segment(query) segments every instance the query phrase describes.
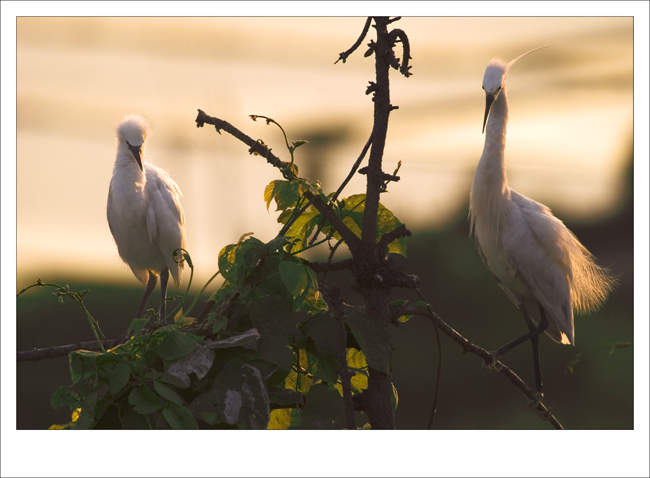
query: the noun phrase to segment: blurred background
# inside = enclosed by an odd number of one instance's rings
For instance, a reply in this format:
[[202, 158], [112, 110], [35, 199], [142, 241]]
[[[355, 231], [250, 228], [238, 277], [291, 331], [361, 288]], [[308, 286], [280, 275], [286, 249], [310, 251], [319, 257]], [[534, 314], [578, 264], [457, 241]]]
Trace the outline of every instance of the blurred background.
[[[168, 171], [183, 191], [189, 251], [195, 264], [193, 294], [217, 271], [218, 251], [249, 231], [265, 242], [278, 234], [277, 213], [265, 210], [263, 188], [280, 175], [229, 134], [218, 135], [211, 127], [195, 128], [197, 108], [229, 122], [254, 138], [261, 138], [283, 159], [289, 159], [279, 129], [248, 119], [249, 114], [266, 115], [281, 123], [291, 140], [309, 140], [295, 153], [301, 176], [320, 179], [326, 192], [335, 191], [366, 142], [372, 127], [372, 101], [363, 93], [374, 76], [373, 58], [362, 57], [373, 31], [345, 64], [334, 61], [357, 40], [365, 18], [233, 18], [23, 17], [17, 19], [17, 182], [17, 290], [41, 280], [68, 285], [74, 290], [91, 289], [84, 301], [108, 337], [115, 336], [129, 324], [144, 288], [120, 260], [106, 221], [106, 201], [116, 149], [114, 127], [124, 113], [139, 112], [150, 120], [153, 132], [147, 143], [147, 157]], [[611, 344], [633, 342], [633, 19], [629, 17], [404, 18], [391, 26], [405, 30], [411, 45], [412, 78], [391, 72], [391, 102], [400, 108], [391, 114], [383, 168], [390, 174], [401, 160], [400, 181], [391, 185], [381, 201], [415, 234], [407, 242], [406, 270], [421, 276], [423, 292], [441, 318], [476, 343], [492, 351], [526, 331], [525, 322], [481, 262], [469, 235], [467, 212], [470, 186], [483, 144], [484, 93], [480, 86], [486, 64], [495, 56], [507, 61], [534, 47], [552, 45], [519, 61], [507, 78], [510, 109], [506, 155], [509, 186], [551, 208], [598, 259], [620, 277], [620, 285], [600, 312], [576, 319], [576, 347], [559, 346], [545, 336], [540, 342], [546, 402], [567, 429], [633, 429], [633, 347], [610, 352]], [[442, 336], [445, 360], [435, 428], [486, 429], [549, 429], [526, 405], [524, 397], [502, 377], [482, 370], [479, 358], [461, 354], [458, 346]], [[435, 335], [430, 323], [416, 317], [393, 331], [394, 379], [400, 399], [396, 417], [398, 428], [424, 429], [429, 418], [435, 375]], [[93, 339], [81, 311], [70, 300], [59, 305], [51, 290], [33, 289], [17, 298], [17, 349], [24, 350]], [[40, 429], [69, 421], [70, 410], [52, 410], [48, 400], [59, 385], [70, 383], [66, 358], [17, 365], [17, 428]], [[504, 359], [527, 382], [534, 383], [530, 347], [524, 343]], [[365, 192], [365, 177], [357, 175], [341, 196]], [[565, 373], [567, 364], [580, 352], [585, 352], [571, 374]], [[419, 299], [402, 290], [394, 292], [394, 299]], [[347, 302], [358, 303], [360, 297], [344, 287]], [[206, 291], [212, 293], [221, 283], [217, 278]], [[316, 249], [309, 257], [318, 259], [325, 251]], [[341, 273], [330, 280], [350, 281]]]

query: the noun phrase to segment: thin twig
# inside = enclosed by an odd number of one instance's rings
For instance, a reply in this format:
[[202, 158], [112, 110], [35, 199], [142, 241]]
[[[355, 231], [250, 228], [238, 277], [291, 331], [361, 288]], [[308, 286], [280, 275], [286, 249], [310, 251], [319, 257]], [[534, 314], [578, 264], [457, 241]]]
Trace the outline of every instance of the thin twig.
[[[342, 240], [339, 240], [331, 249], [326, 265], [331, 265], [332, 260], [336, 251], [342, 242]], [[328, 269], [330, 270], [326, 270], [321, 278], [319, 286], [324, 287], [328, 272], [333, 269]], [[353, 261], [350, 261], [350, 265], [351, 263]]]
[[304, 195], [311, 201], [314, 206], [341, 236], [353, 254], [360, 249], [360, 239], [349, 229], [332, 209], [323, 203], [320, 197], [316, 197], [311, 191], [305, 191]]
[[306, 204], [293, 215], [289, 221], [285, 224], [281, 230], [278, 235], [283, 236], [286, 234], [293, 224], [305, 211], [311, 204], [311, 200], [308, 200]]
[[408, 70], [410, 70], [409, 61], [411, 59], [410, 54], [410, 46], [407, 35], [403, 30], [399, 29], [395, 29], [390, 32], [391, 39], [394, 41], [399, 38], [403, 46], [403, 56], [399, 72], [407, 78], [413, 74]]
[[282, 170], [289, 179], [296, 178], [289, 168], [289, 164], [281, 160], [271, 152], [271, 150], [257, 141], [254, 140], [229, 123], [220, 119], [208, 115], [199, 109], [198, 114], [196, 119], [197, 127], [202, 127], [206, 124], [212, 124], [218, 132], [225, 131], [241, 141], [250, 147], [250, 153], [256, 153], [263, 157], [272, 165]]
[[400, 226], [393, 230], [387, 233], [383, 234], [377, 244], [377, 248], [380, 253], [383, 253], [390, 243], [399, 238], [411, 236], [412, 234], [406, 227], [403, 223]]
[[[364, 158], [369, 148], [372, 143], [372, 133], [371, 133], [359, 156], [353, 165], [348, 175], [339, 187], [333, 196], [331, 200], [332, 203], [335, 203], [339, 196], [342, 191], [345, 187], [350, 181], [356, 172]], [[314, 243], [320, 232], [324, 223], [322, 220], [310, 242], [310, 245]]]
[[339, 58], [335, 63], [335, 64], [341, 61], [345, 63], [347, 58], [360, 46], [367, 34], [371, 23], [372, 17], [368, 17], [365, 24], [361, 34], [357, 40], [350, 49], [342, 53], [340, 53]]
[[[435, 329], [438, 352], [438, 361], [436, 369], [436, 380], [434, 396], [430, 418], [427, 429], [431, 429], [435, 415], [439, 394], [441, 379], [443, 356], [442, 348], [439, 331], [436, 321], [432, 321]], [[415, 289], [421, 300], [426, 302], [424, 297], [419, 289]], [[429, 313], [433, 316], [434, 314], [428, 302], [426, 307]]]

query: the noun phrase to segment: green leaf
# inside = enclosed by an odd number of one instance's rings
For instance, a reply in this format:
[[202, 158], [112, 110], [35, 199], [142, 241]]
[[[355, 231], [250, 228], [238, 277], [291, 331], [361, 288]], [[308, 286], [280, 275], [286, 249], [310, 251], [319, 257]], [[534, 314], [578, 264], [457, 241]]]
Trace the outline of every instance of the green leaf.
[[144, 415], [152, 413], [160, 409], [165, 404], [158, 395], [145, 386], [141, 386], [141, 387], [133, 389], [129, 396], [128, 402], [134, 407], [134, 411]]
[[200, 395], [193, 400], [189, 406], [190, 410], [195, 417], [211, 425], [218, 423], [225, 422], [221, 413], [216, 390], [211, 389]]
[[224, 316], [220, 315], [215, 318], [213, 325], [213, 333], [215, 334], [222, 330], [224, 330], [227, 325], [228, 321], [228, 318]]
[[299, 147], [309, 142], [305, 140], [299, 140], [297, 141], [292, 141], [293, 147], [294, 150]]
[[131, 373], [131, 368], [127, 364], [123, 363], [118, 363], [113, 369], [110, 375], [109, 380], [110, 393], [113, 397], [128, 383]]
[[72, 382], [76, 383], [82, 378], [83, 374], [84, 366], [81, 357], [75, 353], [70, 353], [69, 356], [70, 367]]
[[307, 394], [306, 401], [306, 406], [298, 412], [297, 419], [289, 428], [304, 429], [336, 429], [345, 427], [344, 407], [342, 397], [336, 389], [331, 388], [322, 383], [312, 385]]
[[308, 285], [310, 277], [306, 269], [308, 269], [306, 266], [300, 263], [288, 261], [282, 261], [279, 266], [280, 274], [283, 282], [287, 289], [291, 294], [294, 299], [301, 295]]
[[293, 336], [297, 335], [298, 331], [296, 327], [297, 320], [293, 313], [293, 307], [291, 298], [278, 295], [269, 295], [258, 299], [253, 302], [250, 307], [250, 317], [254, 327], [257, 328], [261, 335], [268, 334], [276, 335]]
[[[339, 201], [343, 204], [342, 213], [344, 217], [343, 222], [359, 237], [361, 237], [361, 232], [363, 216], [365, 209], [365, 194], [357, 194]], [[377, 243], [384, 234], [392, 231], [402, 225], [392, 212], [379, 202], [377, 214]], [[402, 237], [391, 242], [388, 246], [389, 253], [395, 253], [406, 256], [406, 238]], [[334, 235], [335, 238], [340, 239], [340, 236]]]
[[162, 343], [156, 348], [156, 353], [165, 360], [175, 360], [188, 354], [195, 348], [195, 341], [186, 334], [169, 328], [165, 333]]
[[191, 412], [188, 408], [182, 405], [174, 403], [172, 403], [163, 411], [163, 415], [168, 424], [174, 429], [198, 429], [198, 425]]
[[316, 348], [323, 357], [328, 357], [330, 356], [337, 357], [338, 353], [338, 348], [337, 331], [335, 319], [331, 314], [321, 313], [315, 315], [304, 325], [302, 330], [304, 335], [311, 338], [314, 342]]
[[346, 317], [346, 322], [365, 355], [369, 366], [381, 372], [386, 373], [390, 371], [391, 358], [390, 335], [388, 329], [376, 320], [357, 310], [352, 310]]
[[155, 391], [162, 397], [175, 404], [182, 405], [182, 400], [178, 393], [167, 386], [158, 380], [153, 380]]
[[131, 323], [128, 330], [130, 331], [130, 336], [138, 336], [144, 327], [148, 322], [148, 319], [139, 318], [135, 318]]
[[57, 409], [63, 406], [69, 405], [73, 410], [79, 406], [79, 400], [70, 394], [67, 386], [61, 386], [53, 393], [50, 403], [53, 409]]
[[262, 335], [259, 340], [258, 345], [258, 350], [261, 358], [266, 361], [280, 366], [284, 370], [289, 371], [293, 363], [294, 355], [290, 347], [288, 338], [284, 336], [274, 335]]
[[[305, 247], [309, 238], [315, 227], [322, 217], [317, 209], [311, 204], [294, 222], [286, 233], [286, 237], [298, 239], [301, 243], [300, 247]], [[282, 214], [278, 218], [278, 222], [285, 224], [291, 216], [290, 214], [285, 216]]]
[[95, 408], [97, 401], [97, 392], [91, 392], [85, 397], [80, 405], [81, 412], [73, 428], [76, 429], [90, 429], [95, 424], [94, 420]]
[[304, 397], [302, 393], [287, 389], [288, 388], [276, 388], [269, 391], [269, 398], [271, 403], [281, 406], [304, 405]]
[[218, 264], [220, 273], [228, 282], [235, 283], [237, 282], [238, 270], [241, 264], [241, 244], [231, 244], [224, 247], [219, 253]]
[[296, 180], [274, 180], [266, 186], [264, 193], [264, 199], [267, 204], [267, 211], [270, 205], [271, 199], [276, 200], [277, 210], [286, 210], [287, 208], [294, 207], [300, 199], [302, 192], [300, 182]]
[[167, 372], [159, 372], [155, 374], [155, 378], [160, 381], [174, 386], [180, 388], [184, 388], [185, 384], [182, 380], [175, 376]]

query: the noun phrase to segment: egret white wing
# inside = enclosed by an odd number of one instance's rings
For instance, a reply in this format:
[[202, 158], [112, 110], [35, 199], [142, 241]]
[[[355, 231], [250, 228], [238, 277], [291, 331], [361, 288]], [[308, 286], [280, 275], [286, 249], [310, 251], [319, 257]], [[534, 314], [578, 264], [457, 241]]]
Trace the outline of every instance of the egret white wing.
[[[555, 218], [545, 206], [529, 199], [511, 189], [511, 197], [513, 205], [512, 212], [505, 225], [507, 230], [501, 235], [502, 243], [510, 264], [525, 281], [534, 296], [526, 299], [532, 300], [536, 299], [544, 309], [550, 324], [548, 332], [553, 339], [565, 343], [574, 343], [574, 330], [570, 288], [572, 271], [570, 257], [558, 242], [558, 228], [566, 229], [562, 222]], [[540, 321], [540, 314], [532, 304], [527, 304], [526, 308], [536, 321]]]
[[166, 172], [148, 163], [145, 163], [147, 178], [147, 183], [146, 187], [149, 200], [147, 211], [147, 225], [151, 239], [157, 244], [171, 273], [177, 287], [180, 285], [181, 274], [184, 266], [175, 262], [172, 255], [174, 250], [186, 247], [185, 240], [185, 220], [183, 211], [180, 201], [181, 191], [175, 183]]

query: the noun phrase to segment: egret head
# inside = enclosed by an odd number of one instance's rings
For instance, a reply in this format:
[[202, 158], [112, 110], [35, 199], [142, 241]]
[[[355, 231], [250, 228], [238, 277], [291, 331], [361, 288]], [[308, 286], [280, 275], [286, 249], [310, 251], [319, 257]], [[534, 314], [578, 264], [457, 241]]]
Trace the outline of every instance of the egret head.
[[489, 62], [484, 75], [482, 87], [486, 94], [486, 104], [483, 127], [483, 131], [484, 133], [490, 110], [494, 101], [497, 97], [499, 93], [505, 85], [505, 80], [509, 66], [499, 59], [494, 59]]
[[118, 145], [120, 149], [130, 151], [141, 170], [143, 169], [143, 162], [145, 147], [145, 143], [150, 130], [148, 122], [141, 116], [134, 114], [129, 114], [122, 118], [117, 129]]
[[482, 87], [486, 93], [486, 106], [483, 127], [483, 133], [485, 128], [487, 122], [491, 106], [496, 99], [498, 95], [505, 87], [505, 82], [508, 72], [512, 65], [525, 56], [540, 49], [546, 48], [549, 46], [543, 46], [531, 50], [520, 55], [506, 64], [501, 59], [493, 59], [489, 62], [484, 75]]

